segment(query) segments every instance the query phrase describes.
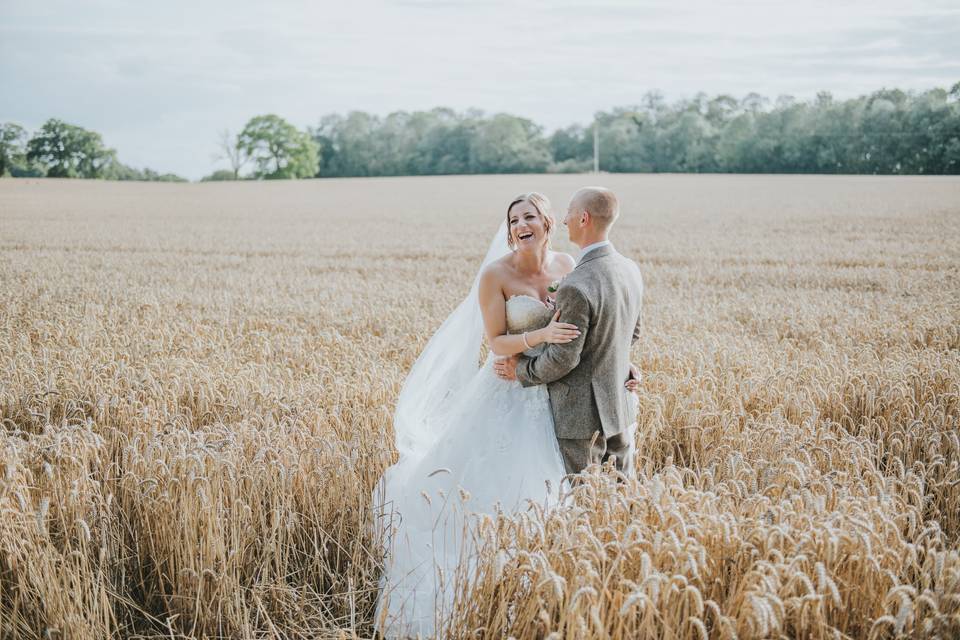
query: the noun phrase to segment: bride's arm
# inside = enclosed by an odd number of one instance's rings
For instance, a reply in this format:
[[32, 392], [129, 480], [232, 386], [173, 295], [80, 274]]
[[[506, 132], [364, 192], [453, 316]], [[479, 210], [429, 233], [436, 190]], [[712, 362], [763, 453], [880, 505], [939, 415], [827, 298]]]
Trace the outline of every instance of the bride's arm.
[[496, 355], [507, 356], [514, 355], [545, 342], [562, 344], [575, 339], [576, 327], [558, 322], [556, 315], [548, 326], [521, 335], [507, 334], [506, 315], [506, 301], [503, 293], [501, 281], [494, 269], [487, 269], [481, 276], [479, 287], [479, 302], [483, 318], [484, 330], [491, 349]]
[[[524, 345], [522, 336], [507, 334], [506, 317], [506, 303], [502, 290], [500, 279], [495, 271], [487, 268], [481, 276], [479, 287], [479, 298], [485, 333], [491, 349], [497, 355], [507, 356], [520, 353], [529, 348]], [[530, 347], [536, 346], [533, 340], [537, 338], [532, 332], [527, 334], [527, 342]]]

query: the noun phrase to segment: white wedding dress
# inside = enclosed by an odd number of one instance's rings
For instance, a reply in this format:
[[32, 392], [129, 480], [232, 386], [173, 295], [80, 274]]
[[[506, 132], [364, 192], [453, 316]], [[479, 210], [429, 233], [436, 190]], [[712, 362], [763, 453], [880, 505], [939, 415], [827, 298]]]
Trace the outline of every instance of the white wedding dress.
[[[380, 507], [378, 517], [387, 531], [387, 551], [376, 611], [377, 627], [386, 638], [431, 636], [448, 611], [453, 598], [453, 574], [459, 567], [469, 567], [471, 548], [469, 534], [471, 514], [494, 514], [498, 507], [506, 511], [521, 509], [529, 502], [556, 504], [565, 470], [558, 445], [546, 386], [522, 387], [519, 382], [502, 380], [492, 371], [495, 356], [491, 353], [479, 369], [474, 355], [472, 378], [455, 386], [455, 394], [444, 395], [442, 411], [432, 414], [431, 433], [412, 442], [397, 419], [400, 461], [387, 470], [373, 499]], [[521, 294], [506, 301], [506, 320], [509, 333], [527, 332], [549, 324], [553, 311], [536, 298]], [[536, 356], [544, 344], [524, 353]], [[398, 401], [398, 414], [402, 414], [403, 403]]]

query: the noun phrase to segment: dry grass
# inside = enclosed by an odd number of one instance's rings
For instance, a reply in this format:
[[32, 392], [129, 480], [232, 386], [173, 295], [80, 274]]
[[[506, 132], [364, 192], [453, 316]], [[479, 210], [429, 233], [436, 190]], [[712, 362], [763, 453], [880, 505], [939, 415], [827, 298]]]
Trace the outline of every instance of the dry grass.
[[[584, 176], [512, 176], [182, 185], [0, 180], [0, 638], [369, 637], [380, 557], [367, 522], [370, 490], [393, 456], [390, 418], [404, 373], [431, 332], [465, 292], [506, 202], [517, 192], [540, 188], [562, 206]], [[727, 638], [958, 637], [960, 617], [960, 180], [925, 178], [603, 176], [627, 204], [614, 241], [646, 273], [645, 334], [634, 355], [643, 370], [638, 480], [617, 485], [609, 475], [593, 475], [562, 511], [490, 520], [475, 595], [459, 604], [447, 634], [456, 637]]]

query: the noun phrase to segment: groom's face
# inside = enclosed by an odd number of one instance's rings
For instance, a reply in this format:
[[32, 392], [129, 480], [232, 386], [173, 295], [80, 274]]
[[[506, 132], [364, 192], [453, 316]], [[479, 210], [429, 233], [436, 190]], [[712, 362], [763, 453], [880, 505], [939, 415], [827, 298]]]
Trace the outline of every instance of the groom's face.
[[582, 210], [575, 198], [569, 203], [566, 215], [563, 217], [563, 223], [567, 228], [569, 240], [574, 244], [578, 243], [581, 236], [581, 227], [580, 222], [582, 215]]

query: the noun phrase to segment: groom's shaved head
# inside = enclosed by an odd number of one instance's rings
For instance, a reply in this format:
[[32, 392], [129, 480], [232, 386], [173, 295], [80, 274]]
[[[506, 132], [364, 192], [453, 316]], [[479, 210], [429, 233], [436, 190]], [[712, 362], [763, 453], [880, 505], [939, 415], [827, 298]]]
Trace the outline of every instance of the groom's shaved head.
[[571, 208], [587, 211], [597, 227], [604, 230], [609, 229], [619, 216], [619, 202], [614, 193], [608, 189], [601, 187], [585, 187], [578, 190], [571, 200]]

